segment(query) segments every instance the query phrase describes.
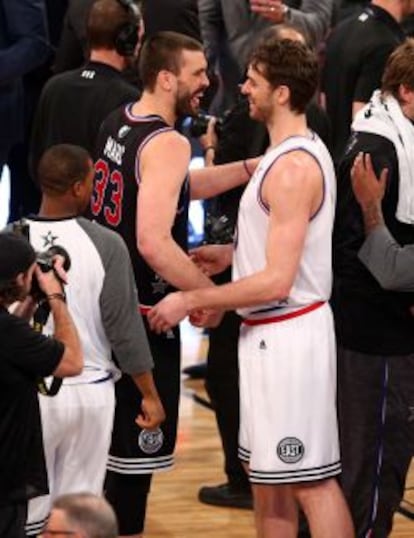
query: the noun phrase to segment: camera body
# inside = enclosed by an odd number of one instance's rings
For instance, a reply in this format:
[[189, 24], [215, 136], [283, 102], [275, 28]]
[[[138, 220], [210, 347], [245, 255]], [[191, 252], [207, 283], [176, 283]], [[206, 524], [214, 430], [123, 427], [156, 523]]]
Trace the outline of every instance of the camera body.
[[[69, 255], [65, 249], [58, 245], [54, 245], [44, 251], [36, 252], [36, 262], [41, 271], [44, 273], [54, 270], [54, 257], [58, 255], [62, 256], [64, 260], [63, 267], [66, 272], [70, 269], [71, 263]], [[23, 235], [26, 239], [30, 241], [30, 226], [26, 220], [22, 219], [12, 224], [13, 232]], [[39, 286], [35, 274], [32, 281], [32, 286], [29, 294], [38, 302], [44, 298], [44, 294]], [[57, 278], [59, 279], [58, 275], [55, 273]]]
[[[189, 133], [191, 137], [198, 138], [203, 135], [207, 132], [208, 125], [213, 116], [206, 114], [200, 112], [199, 114], [190, 118], [188, 126], [189, 128]], [[216, 121], [215, 126], [214, 126], [216, 134], [219, 137], [221, 133], [223, 124], [223, 119], [217, 116]]]
[[206, 217], [205, 228], [205, 243], [210, 244], [227, 244], [233, 242], [234, 230], [234, 225], [227, 216], [223, 214], [219, 216], [216, 216], [208, 213]]

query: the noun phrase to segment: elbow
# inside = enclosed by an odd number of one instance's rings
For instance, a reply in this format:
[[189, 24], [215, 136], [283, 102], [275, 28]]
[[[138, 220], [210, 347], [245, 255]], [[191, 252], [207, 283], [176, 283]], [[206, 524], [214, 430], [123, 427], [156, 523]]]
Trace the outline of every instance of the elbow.
[[377, 277], [377, 280], [381, 287], [382, 288], [387, 291], [401, 291], [404, 286], [404, 282], [400, 279], [399, 279], [397, 275], [390, 273], [384, 274]]
[[265, 295], [267, 295], [263, 298], [263, 302], [269, 302], [282, 301], [288, 297], [291, 291], [293, 285], [293, 281], [285, 279], [275, 278], [270, 280], [266, 286]]
[[71, 371], [69, 375], [71, 376], [75, 376], [81, 374], [83, 369], [84, 363], [83, 357], [82, 353], [79, 352], [74, 358], [71, 365]]
[[395, 281], [394, 283], [386, 276], [382, 276], [381, 278], [377, 278], [377, 280], [382, 289], [386, 290], [387, 291], [395, 291]]
[[140, 254], [144, 259], [149, 266], [156, 270], [159, 264], [160, 256], [164, 250], [164, 241], [160, 240], [155, 237], [151, 237], [151, 234], [139, 234], [137, 237], [137, 247]]
[[53, 375], [57, 377], [71, 377], [76, 376], [82, 373], [84, 362], [82, 352], [79, 350], [73, 350], [66, 348], [61, 361], [58, 366]]
[[137, 236], [137, 247], [140, 254], [145, 260], [147, 264], [153, 267], [154, 261], [156, 255], [157, 249], [154, 242], [152, 242], [146, 238], [141, 237]]

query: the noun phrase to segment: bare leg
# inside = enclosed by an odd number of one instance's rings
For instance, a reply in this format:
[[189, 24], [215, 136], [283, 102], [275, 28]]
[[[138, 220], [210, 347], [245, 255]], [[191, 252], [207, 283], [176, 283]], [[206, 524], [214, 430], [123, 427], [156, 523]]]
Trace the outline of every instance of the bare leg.
[[335, 479], [328, 479], [323, 481], [306, 484], [302, 483], [294, 486], [294, 495], [301, 506], [307, 518], [311, 532], [313, 538], [348, 538], [354, 538], [355, 534], [350, 514], [340, 487]]
[[255, 520], [258, 538], [294, 538], [297, 536], [298, 522], [298, 514], [296, 501], [294, 498], [292, 488], [288, 486], [262, 485], [252, 485], [254, 501]]

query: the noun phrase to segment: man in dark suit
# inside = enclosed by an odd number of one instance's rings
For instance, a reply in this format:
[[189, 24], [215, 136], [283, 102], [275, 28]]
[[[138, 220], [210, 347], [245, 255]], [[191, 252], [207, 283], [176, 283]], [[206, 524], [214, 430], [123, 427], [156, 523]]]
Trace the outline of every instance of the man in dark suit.
[[43, 63], [50, 53], [45, 8], [43, 0], [0, 0], [0, 116], [2, 120], [0, 124], [0, 170], [6, 162], [10, 151], [14, 144], [22, 140], [24, 124], [23, 105], [23, 89], [22, 76]]

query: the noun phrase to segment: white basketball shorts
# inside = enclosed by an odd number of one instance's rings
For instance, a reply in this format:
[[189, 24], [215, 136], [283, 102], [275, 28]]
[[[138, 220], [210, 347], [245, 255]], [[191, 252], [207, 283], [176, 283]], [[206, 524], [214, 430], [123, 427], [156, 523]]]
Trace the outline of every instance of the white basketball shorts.
[[312, 311], [286, 320], [251, 326], [242, 323], [239, 342], [240, 388], [241, 417], [239, 440], [239, 458], [249, 464], [251, 482], [257, 484], [284, 484], [322, 480], [341, 473], [336, 408], [336, 352], [332, 313], [328, 304], [324, 304]]

